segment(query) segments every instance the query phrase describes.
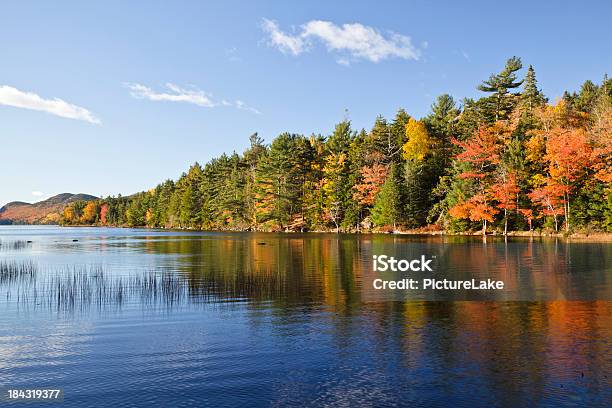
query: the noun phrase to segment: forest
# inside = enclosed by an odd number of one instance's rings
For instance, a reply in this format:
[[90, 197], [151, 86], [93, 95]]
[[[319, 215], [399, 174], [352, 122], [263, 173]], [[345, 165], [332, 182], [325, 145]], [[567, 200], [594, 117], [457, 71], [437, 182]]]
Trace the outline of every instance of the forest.
[[353, 129], [349, 120], [339, 122], [329, 135], [281, 133], [269, 145], [256, 133], [250, 136], [250, 147], [242, 153], [223, 154], [202, 166], [196, 162], [176, 180], [168, 179], [150, 190], [127, 196], [118, 195], [90, 201], [77, 201], [64, 208], [61, 221], [62, 225], [87, 225], [173, 228], [207, 230], [381, 232], [404, 231], [434, 231], [508, 234], [513, 231], [572, 232], [612, 232], [612, 80], [604, 76], [602, 82], [585, 81], [578, 91], [565, 92], [559, 100], [550, 101], [539, 88], [534, 67], [524, 68], [520, 58], [511, 57], [499, 73], [493, 74], [477, 87], [482, 97], [458, 101], [446, 94], [438, 97], [427, 116], [418, 120], [401, 108], [391, 121], [378, 115], [370, 131]]

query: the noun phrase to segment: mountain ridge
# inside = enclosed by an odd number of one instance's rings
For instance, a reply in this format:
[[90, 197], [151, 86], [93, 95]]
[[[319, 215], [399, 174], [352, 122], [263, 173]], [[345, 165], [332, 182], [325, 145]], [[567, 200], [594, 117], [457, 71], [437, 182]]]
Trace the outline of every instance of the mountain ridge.
[[89, 201], [99, 198], [92, 195], [81, 193], [60, 193], [49, 198], [35, 203], [29, 203], [21, 201], [13, 201], [8, 203], [0, 208], [0, 224], [58, 224], [61, 217], [61, 214], [65, 206], [76, 201]]

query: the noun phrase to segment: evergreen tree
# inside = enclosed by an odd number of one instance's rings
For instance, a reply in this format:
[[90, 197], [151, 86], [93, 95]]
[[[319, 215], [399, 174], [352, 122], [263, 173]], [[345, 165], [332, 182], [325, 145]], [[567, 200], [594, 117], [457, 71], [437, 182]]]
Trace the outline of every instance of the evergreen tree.
[[509, 91], [519, 87], [523, 81], [517, 81], [517, 73], [522, 67], [521, 59], [517, 57], [513, 57], [508, 59], [504, 68], [499, 74], [493, 74], [478, 87], [478, 90], [493, 94], [485, 99], [487, 114], [489, 121], [495, 121], [508, 118], [509, 115], [516, 103], [515, 94], [510, 94]]
[[400, 154], [402, 145], [398, 145], [396, 138], [393, 137], [390, 127], [387, 122], [382, 116], [378, 116], [370, 133], [368, 139], [368, 161], [371, 163], [383, 163], [387, 165], [398, 158]]
[[[391, 133], [392, 137], [394, 141], [393, 145], [401, 148], [405, 144], [407, 140], [406, 135], [406, 127], [408, 123], [411, 118], [404, 109], [399, 109], [393, 121], [389, 126]], [[395, 154], [393, 157], [393, 161], [397, 163], [402, 161], [402, 154]]]
[[200, 191], [200, 186], [203, 176], [203, 169], [197, 162], [191, 166], [188, 172], [182, 180], [180, 191], [181, 192], [180, 201], [179, 222], [182, 227], [199, 228], [201, 223], [200, 214], [200, 210], [202, 202]]
[[388, 176], [377, 197], [376, 202], [372, 210], [372, 218], [375, 225], [379, 226], [392, 225], [395, 230], [398, 224], [401, 220], [402, 210], [402, 196], [401, 192], [402, 178], [398, 167], [393, 163], [390, 168]]
[[256, 132], [249, 137], [250, 145], [243, 155], [245, 164], [245, 190], [244, 194], [245, 206], [245, 217], [252, 228], [256, 228], [255, 208], [256, 204], [255, 197], [255, 183], [257, 166], [262, 156], [264, 156], [267, 148], [264, 144], [264, 140]]
[[599, 94], [599, 87], [591, 81], [588, 80], [583, 83], [579, 92], [575, 100], [573, 107], [578, 110], [584, 112], [590, 113], [594, 108], [598, 98]]
[[451, 137], [454, 137], [454, 131], [458, 117], [460, 113], [452, 96], [444, 94], [438, 97], [431, 107], [431, 112], [424, 120], [430, 135], [445, 145], [449, 145]]
[[531, 65], [529, 65], [524, 82], [523, 87], [523, 92], [521, 98], [522, 104], [524, 108], [528, 115], [531, 115], [534, 109], [543, 105], [547, 100], [537, 86], [537, 81], [535, 71]]
[[301, 194], [300, 157], [295, 154], [298, 148], [298, 140], [304, 137], [293, 134], [283, 133], [274, 140], [267, 153], [258, 164], [255, 184], [256, 198], [256, 219], [257, 223], [273, 222], [281, 231], [287, 227], [293, 215], [301, 209]]

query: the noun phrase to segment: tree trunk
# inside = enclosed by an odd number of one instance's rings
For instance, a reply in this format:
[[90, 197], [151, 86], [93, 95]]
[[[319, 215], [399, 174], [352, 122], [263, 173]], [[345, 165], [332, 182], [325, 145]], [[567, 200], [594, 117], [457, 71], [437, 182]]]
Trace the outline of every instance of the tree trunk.
[[520, 219], [519, 202], [519, 194], [517, 191], [516, 198], [516, 228], [518, 229]]
[[483, 221], [483, 226], [482, 235], [485, 236], [486, 236], [486, 231], [487, 223], [486, 219], [484, 220]]
[[570, 218], [570, 203], [569, 194], [567, 194], [567, 201], [566, 220], [566, 231], [569, 232]]
[[504, 222], [505, 220], [504, 227], [504, 236], [508, 235], [507, 234], [508, 217], [507, 216], [507, 209], [504, 209]]

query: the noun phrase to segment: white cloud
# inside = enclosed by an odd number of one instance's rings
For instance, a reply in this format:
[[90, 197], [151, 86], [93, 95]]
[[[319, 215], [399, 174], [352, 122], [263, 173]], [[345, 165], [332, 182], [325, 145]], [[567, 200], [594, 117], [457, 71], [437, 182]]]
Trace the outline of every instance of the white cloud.
[[269, 44], [277, 48], [284, 53], [289, 53], [297, 56], [305, 50], [305, 40], [302, 35], [293, 36], [285, 33], [280, 30], [276, 22], [267, 19], [263, 19], [262, 28], [269, 36]]
[[185, 89], [171, 83], [166, 83], [166, 88], [171, 92], [156, 92], [150, 88], [137, 83], [129, 83], [125, 85], [130, 89], [130, 93], [134, 98], [143, 99], [148, 99], [152, 101], [160, 101], [183, 102], [189, 103], [204, 107], [212, 107], [216, 105], [211, 101], [211, 97], [201, 90], [195, 89]]
[[[251, 107], [247, 105], [242, 101], [241, 100], [237, 100], [232, 104], [237, 108], [243, 110], [249, 111], [256, 114], [261, 115], [261, 113], [258, 109]], [[230, 106], [232, 106], [231, 103], [230, 101]]]
[[153, 101], [159, 101], [182, 102], [188, 103], [203, 107], [211, 108], [221, 106], [226, 106], [249, 111], [261, 115], [260, 111], [252, 107], [248, 106], [243, 102], [239, 100], [234, 101], [222, 100], [218, 102], [214, 100], [212, 94], [207, 93], [195, 87], [189, 89], [181, 87], [172, 83], [165, 83], [167, 90], [158, 92], [144, 85], [136, 83], [126, 83], [125, 86], [130, 90], [130, 94], [135, 98], [140, 99], [147, 99]]
[[58, 116], [71, 119], [80, 120], [95, 124], [99, 124], [102, 122], [86, 109], [69, 103], [59, 98], [45, 99], [34, 93], [22, 91], [10, 86], [2, 85], [0, 88], [0, 105], [3, 105], [32, 110], [43, 111]]
[[[419, 60], [421, 51], [412, 44], [410, 37], [391, 32], [386, 36], [382, 34], [375, 28], [356, 23], [339, 26], [329, 21], [313, 20], [302, 25], [299, 33], [293, 35], [282, 32], [274, 21], [264, 19], [262, 26], [264, 30], [269, 36], [269, 45], [278, 49], [282, 52], [291, 54], [296, 56], [306, 51], [313, 40], [317, 40], [324, 44], [329, 52], [335, 52], [350, 56], [354, 59], [364, 59], [376, 63], [389, 58], [399, 58], [409, 60]], [[345, 65], [350, 61], [345, 57], [336, 60], [341, 64]]]
[[40, 191], [32, 191], [31, 194], [36, 197], [40, 197], [44, 195], [44, 193]]

